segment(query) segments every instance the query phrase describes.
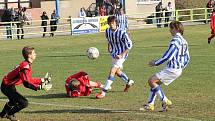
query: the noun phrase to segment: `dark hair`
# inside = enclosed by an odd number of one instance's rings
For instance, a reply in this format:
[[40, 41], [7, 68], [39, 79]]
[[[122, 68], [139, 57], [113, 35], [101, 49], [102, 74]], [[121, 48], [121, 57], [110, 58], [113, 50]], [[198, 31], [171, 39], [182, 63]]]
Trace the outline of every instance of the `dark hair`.
[[28, 55], [31, 54], [34, 49], [34, 47], [26, 46], [22, 49], [22, 54], [25, 60], [28, 60]]
[[173, 29], [175, 28], [180, 34], [181, 32], [181, 36], [182, 34], [183, 36], [184, 28], [181, 22], [177, 21], [172, 21], [169, 25], [170, 28]]
[[80, 82], [76, 79], [73, 78], [70, 82], [68, 86], [69, 86], [69, 88], [71, 91], [76, 90], [79, 88]]
[[118, 26], [118, 21], [116, 17], [117, 16], [109, 16], [107, 20], [108, 25], [109, 24], [114, 21], [115, 21]]
[[28, 9], [25, 7], [23, 7], [22, 10], [24, 12]]

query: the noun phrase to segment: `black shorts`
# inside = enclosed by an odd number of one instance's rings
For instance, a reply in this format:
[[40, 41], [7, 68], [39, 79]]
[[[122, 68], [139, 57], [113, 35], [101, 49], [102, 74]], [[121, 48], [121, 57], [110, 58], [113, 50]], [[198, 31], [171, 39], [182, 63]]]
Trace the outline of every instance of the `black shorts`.
[[4, 95], [8, 97], [9, 101], [10, 102], [8, 102], [10, 106], [13, 106], [17, 104], [17, 103], [24, 104], [28, 103], [27, 99], [24, 97], [19, 93], [17, 91], [15, 87], [15, 85], [8, 86], [3, 84], [2, 82], [1, 86], [1, 90]]

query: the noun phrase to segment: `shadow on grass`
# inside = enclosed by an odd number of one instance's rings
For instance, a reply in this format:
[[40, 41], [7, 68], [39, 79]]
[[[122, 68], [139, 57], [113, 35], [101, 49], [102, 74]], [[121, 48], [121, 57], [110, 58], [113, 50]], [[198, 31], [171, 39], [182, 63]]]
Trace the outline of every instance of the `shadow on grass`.
[[68, 98], [66, 94], [67, 93], [58, 93], [57, 94], [53, 94], [39, 95], [34, 95], [36, 96], [29, 95], [24, 96], [27, 98], [31, 98], [44, 99], [58, 98]]
[[86, 54], [75, 54], [71, 55], [52, 55], [44, 56], [40, 56], [41, 59], [41, 57], [44, 58], [60, 58], [71, 57], [75, 57], [86, 56]]
[[[46, 99], [61, 98], [72, 99], [76, 99], [76, 98], [72, 98], [67, 96], [66, 93], [58, 93], [56, 94], [52, 94], [38, 95], [33, 96], [31, 95], [27, 95], [24, 97], [29, 98], [42, 99]], [[93, 97], [93, 93], [92, 96], [85, 96], [77, 97], [77, 98], [86, 99], [96, 99], [94, 95]], [[1, 98], [3, 98], [2, 96]]]
[[60, 113], [86, 113], [90, 114], [99, 113], [127, 113], [132, 111], [130, 110], [113, 110], [97, 109], [70, 109], [72, 110], [68, 109], [64, 110], [66, 109], [62, 110], [48, 110], [32, 111], [24, 111], [24, 113], [38, 113], [45, 114]]

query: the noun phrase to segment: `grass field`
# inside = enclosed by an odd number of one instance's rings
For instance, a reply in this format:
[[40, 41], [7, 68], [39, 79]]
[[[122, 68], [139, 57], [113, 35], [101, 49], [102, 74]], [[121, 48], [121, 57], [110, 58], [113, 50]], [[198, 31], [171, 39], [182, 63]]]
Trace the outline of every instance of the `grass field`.
[[184, 9], [199, 8], [205, 8], [207, 3], [209, 0], [175, 0], [176, 9]]
[[[0, 41], [0, 76], [1, 78], [17, 64], [22, 61], [21, 50], [23, 46], [28, 45], [36, 47], [37, 58], [33, 65], [33, 77], [43, 77], [46, 72], [53, 73], [53, 89], [47, 92], [43, 91], [34, 91], [27, 89], [22, 86], [17, 87], [18, 91], [26, 97], [29, 101], [29, 107], [16, 114], [17, 117], [22, 121], [103, 121], [186, 121], [210, 121], [215, 120], [215, 106], [214, 102], [215, 98], [215, 85], [214, 80], [215, 68], [214, 64], [215, 54], [215, 41], [210, 45], [207, 44], [207, 38], [209, 35], [209, 25], [200, 25], [198, 26], [185, 26], [185, 37], [189, 44], [191, 60], [188, 67], [184, 71], [181, 77], [168, 86], [162, 86], [166, 94], [172, 101], [174, 105], [169, 111], [165, 113], [159, 112], [161, 105], [159, 100], [157, 100], [155, 112], [144, 112], [138, 111], [141, 106], [146, 103], [149, 93], [149, 88], [147, 81], [149, 77], [163, 67], [152, 68], [147, 65], [150, 60], [161, 57], [168, 45], [171, 37], [168, 28], [139, 30], [131, 31], [131, 36], [134, 45], [128, 59], [124, 64], [124, 70], [131, 79], [135, 80], [135, 85], [130, 89], [128, 93], [123, 93], [124, 84], [118, 77], [113, 84], [112, 88], [104, 99], [99, 100], [95, 99], [95, 95], [100, 90], [94, 90], [90, 97], [74, 98], [66, 98], [64, 84], [67, 77], [80, 70], [85, 70], [91, 76], [92, 80], [105, 83], [111, 64], [111, 59], [106, 50], [106, 42], [103, 34], [86, 35], [76, 36], [60, 36], [52, 38], [43, 38], [7, 41]], [[86, 49], [92, 46], [97, 47], [100, 51], [101, 55], [98, 59], [93, 61], [88, 59], [85, 55]], [[0, 107], [2, 108], [6, 101], [6, 97], [0, 92]]]

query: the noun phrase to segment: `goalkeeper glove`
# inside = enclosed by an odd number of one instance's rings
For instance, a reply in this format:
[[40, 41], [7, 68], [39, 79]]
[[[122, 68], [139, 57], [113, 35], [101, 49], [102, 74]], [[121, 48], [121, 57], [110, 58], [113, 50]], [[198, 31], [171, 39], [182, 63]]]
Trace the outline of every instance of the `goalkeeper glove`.
[[51, 89], [52, 88], [52, 84], [48, 83], [49, 84], [43, 83], [41, 83], [38, 88], [38, 90], [46, 90], [47, 91]]
[[52, 75], [47, 72], [45, 76], [42, 80], [43, 84], [45, 81], [45, 85], [46, 84], [50, 83]]
[[45, 85], [44, 90], [48, 91], [49, 90], [52, 88], [52, 84], [49, 83]]
[[38, 90], [40, 90], [44, 89], [46, 84], [43, 82], [39, 85]]

